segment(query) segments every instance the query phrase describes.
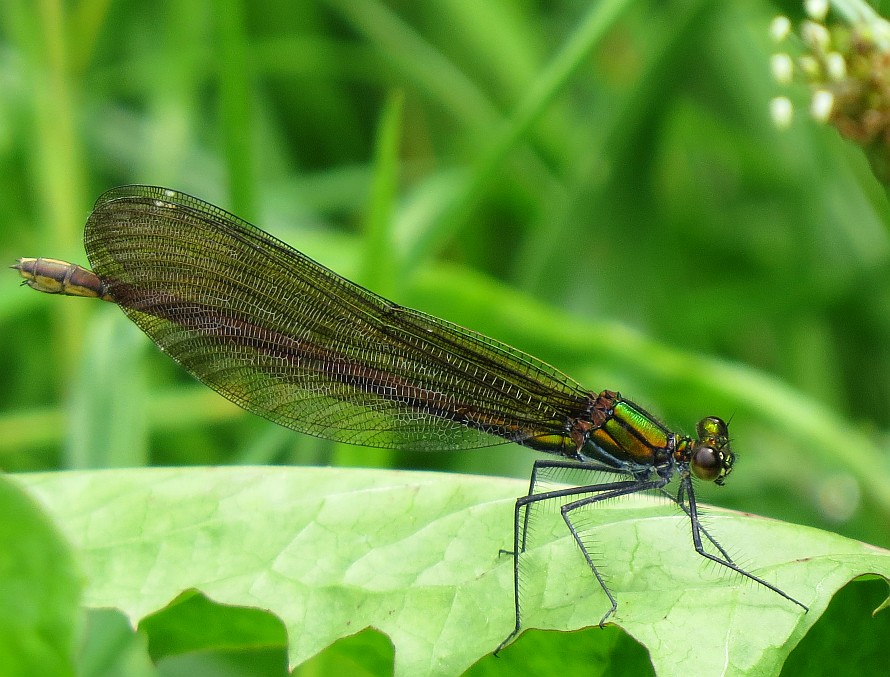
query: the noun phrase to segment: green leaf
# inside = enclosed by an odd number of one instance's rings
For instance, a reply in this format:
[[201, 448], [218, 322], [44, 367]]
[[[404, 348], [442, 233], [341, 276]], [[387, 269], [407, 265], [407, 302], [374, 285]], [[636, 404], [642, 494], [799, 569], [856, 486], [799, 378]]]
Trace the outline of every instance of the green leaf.
[[[388, 635], [395, 649], [395, 674], [458, 674], [492, 651], [512, 628], [512, 559], [497, 552], [511, 541], [513, 501], [527, 486], [517, 480], [425, 473], [318, 468], [221, 467], [217, 468], [89, 471], [16, 476], [49, 510], [78, 549], [89, 580], [85, 601], [90, 607], [119, 607], [135, 624], [193, 587], [218, 603], [266, 609], [281, 618], [288, 632], [290, 664], [299, 665], [339, 639], [372, 627]], [[811, 606], [807, 614], [776, 594], [706, 562], [692, 550], [688, 519], [665, 500], [636, 497], [599, 506], [585, 516], [585, 533], [620, 604], [612, 620], [648, 648], [656, 671], [662, 674], [774, 672], [824, 610], [837, 589], [866, 572], [890, 578], [890, 552], [817, 530], [709, 507], [706, 526], [745, 567]], [[523, 559], [523, 627], [569, 630], [596, 624], [607, 608], [606, 600], [561, 524], [558, 511], [538, 511], [532, 547]]]
[[[880, 613], [874, 616], [863, 614], [863, 609], [872, 608], [886, 596], [886, 583], [881, 579], [859, 580], [844, 588], [836, 594], [820, 620], [794, 650], [783, 667], [783, 675], [845, 674], [856, 675], [867, 675], [875, 672], [875, 666], [890, 665], [890, 644], [886, 641], [890, 634], [890, 613]], [[855, 643], [849, 640], [855, 636]]]
[[78, 601], [81, 583], [69, 548], [43, 513], [18, 487], [0, 478], [0, 587], [0, 664], [4, 676], [52, 675], [57, 676], [74, 675], [73, 662], [75, 639], [78, 627]]
[[145, 634], [134, 630], [128, 620], [118, 610], [105, 609], [90, 609], [86, 615], [84, 638], [78, 652], [76, 670], [77, 677], [117, 677], [121, 675], [128, 677], [158, 677], [159, 673], [149, 656]]

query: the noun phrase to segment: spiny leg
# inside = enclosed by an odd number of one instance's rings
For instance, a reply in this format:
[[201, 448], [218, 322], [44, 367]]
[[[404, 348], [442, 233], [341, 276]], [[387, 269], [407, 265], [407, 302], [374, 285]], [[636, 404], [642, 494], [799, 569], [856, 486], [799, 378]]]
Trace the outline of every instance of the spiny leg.
[[[536, 496], [548, 495], [552, 492], [536, 493], [539, 480], [540, 471], [551, 469], [567, 469], [585, 472], [602, 472], [616, 474], [628, 474], [618, 469], [593, 460], [582, 464], [577, 461], [558, 461], [539, 459], [534, 462], [530, 479], [529, 490], [525, 498], [530, 499]], [[523, 520], [521, 547], [517, 552], [525, 552], [526, 545], [530, 511], [526, 509]], [[606, 483], [587, 486], [606, 486]], [[531, 504], [537, 501], [528, 500], [526, 504]], [[572, 494], [562, 494], [567, 496]]]
[[[684, 496], [688, 502], [688, 509], [683, 509], [690, 517], [692, 536], [695, 550], [702, 557], [726, 567], [761, 585], [800, 607], [808, 613], [808, 607], [782, 590], [759, 577], [739, 567], [728, 558], [722, 558], [705, 551], [701, 538], [701, 534], [704, 530], [699, 521], [696, 498], [691, 486], [691, 478], [688, 475], [681, 477], [681, 488], [678, 494], [678, 500]], [[721, 553], [725, 552], [720, 547]]]
[[[615, 606], [615, 601], [593, 563], [574, 526], [567, 517], [566, 508], [572, 506], [576, 507], [648, 489], [658, 488], [664, 484], [663, 480], [652, 482], [642, 482], [638, 480], [620, 480], [613, 482], [569, 488], [525, 496], [517, 499], [514, 510], [514, 600], [515, 622], [513, 631], [499, 644], [494, 653], [496, 655], [518, 635], [521, 629], [521, 623], [519, 575], [519, 555], [524, 552], [527, 523], [528, 506], [543, 501], [586, 494], [596, 493], [596, 496], [586, 496], [561, 507], [562, 514], [576, 542], [580, 546], [585, 558], [603, 589]], [[567, 467], [578, 468], [577, 464], [558, 465], [563, 462], [544, 462], [556, 465], [552, 467]], [[603, 618], [603, 623], [610, 613]]]
[[669, 480], [661, 478], [656, 480], [640, 480], [628, 481], [626, 486], [607, 490], [594, 496], [588, 496], [562, 506], [561, 513], [576, 543], [579, 547], [589, 567], [611, 603], [611, 607], [604, 615], [598, 625], [602, 628], [607, 619], [617, 611], [617, 600], [612, 594], [594, 562], [576, 527], [570, 517], [570, 513], [583, 507], [614, 498], [640, 492], [661, 489]]
[[[691, 517], [689, 510], [684, 502], [685, 485], [681, 482], [677, 496], [674, 496], [663, 487], [660, 492], [672, 501], [679, 506], [688, 517]], [[734, 562], [726, 551], [699, 521], [700, 530], [705, 537], [719, 552], [728, 562]]]

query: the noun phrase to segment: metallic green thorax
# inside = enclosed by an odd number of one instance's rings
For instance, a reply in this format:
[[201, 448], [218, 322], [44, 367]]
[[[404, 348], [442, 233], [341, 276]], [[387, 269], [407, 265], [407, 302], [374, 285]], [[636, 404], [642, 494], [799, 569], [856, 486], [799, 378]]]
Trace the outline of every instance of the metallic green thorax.
[[[661, 424], [636, 404], [630, 401], [622, 399], [618, 393], [614, 393], [615, 402], [610, 416], [599, 429], [590, 432], [590, 442], [619, 460], [639, 464], [657, 465], [665, 460], [674, 436]], [[599, 397], [613, 395], [608, 391]]]
[[673, 433], [643, 408], [614, 391], [606, 390], [597, 395], [589, 394], [589, 405], [583, 415], [569, 421], [564, 434], [536, 438], [527, 442], [528, 446], [551, 453], [557, 453], [582, 462], [592, 460], [642, 476], [652, 473], [668, 476], [674, 467], [688, 468], [697, 478], [722, 484], [734, 465], [734, 456], [729, 443], [727, 425], [720, 419], [709, 416], [698, 423], [696, 438]]

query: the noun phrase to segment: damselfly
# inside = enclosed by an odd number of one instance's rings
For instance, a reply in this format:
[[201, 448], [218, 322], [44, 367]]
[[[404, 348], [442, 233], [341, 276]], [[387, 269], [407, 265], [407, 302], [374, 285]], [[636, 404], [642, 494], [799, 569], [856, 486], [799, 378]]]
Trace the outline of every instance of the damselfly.
[[[604, 580], [580, 534], [575, 519], [580, 509], [612, 498], [645, 491], [666, 493], [665, 486], [675, 477], [680, 481], [676, 495], [668, 494], [689, 517], [694, 548], [701, 555], [761, 585], [806, 610], [806, 606], [758, 576], [739, 567], [701, 525], [692, 477], [722, 485], [733, 468], [734, 458], [725, 421], [709, 416], [698, 423], [695, 437], [674, 433], [642, 408], [612, 390], [590, 391], [544, 362], [496, 340], [438, 318], [393, 303], [341, 277], [281, 241], [224, 210], [177, 191], [150, 186], [127, 186], [108, 191], [99, 198], [85, 228], [85, 248], [93, 270], [53, 259], [20, 259], [15, 266], [29, 286], [44, 292], [99, 298], [115, 303], [167, 353], [202, 382], [244, 408], [300, 432], [347, 443], [411, 450], [459, 450], [512, 442], [559, 457], [534, 463], [528, 494], [516, 500], [513, 529], [515, 626], [498, 651], [520, 633], [519, 556], [526, 550], [529, 510], [535, 503], [558, 500], [563, 520], [611, 604], [600, 625], [616, 611], [618, 602]], [[611, 473], [613, 481], [542, 491], [542, 478], [565, 468]], [[708, 540], [717, 554], [707, 551], [702, 540]]]

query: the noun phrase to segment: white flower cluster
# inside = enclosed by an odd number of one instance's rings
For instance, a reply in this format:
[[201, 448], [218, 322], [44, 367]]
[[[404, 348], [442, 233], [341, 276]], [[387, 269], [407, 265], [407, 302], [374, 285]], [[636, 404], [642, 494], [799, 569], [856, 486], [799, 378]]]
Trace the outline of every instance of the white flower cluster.
[[[797, 70], [811, 83], [829, 84], [843, 81], [847, 75], [847, 66], [845, 56], [834, 49], [832, 35], [823, 23], [829, 8], [828, 0], [805, 0], [805, 9], [809, 18], [802, 23], [800, 29], [800, 38], [810, 51], [799, 58], [796, 64], [790, 54], [783, 52], [773, 54], [770, 61], [770, 69], [775, 80], [783, 86], [791, 83]], [[829, 86], [815, 86], [810, 104], [810, 115], [819, 122], [828, 122], [834, 109], [834, 95]], [[778, 128], [787, 128], [793, 120], [794, 108], [789, 96], [779, 96], [770, 101], [770, 115]], [[769, 31], [771, 37], [776, 44], [783, 44], [792, 33], [792, 24], [788, 17], [776, 16], [771, 23]]]

